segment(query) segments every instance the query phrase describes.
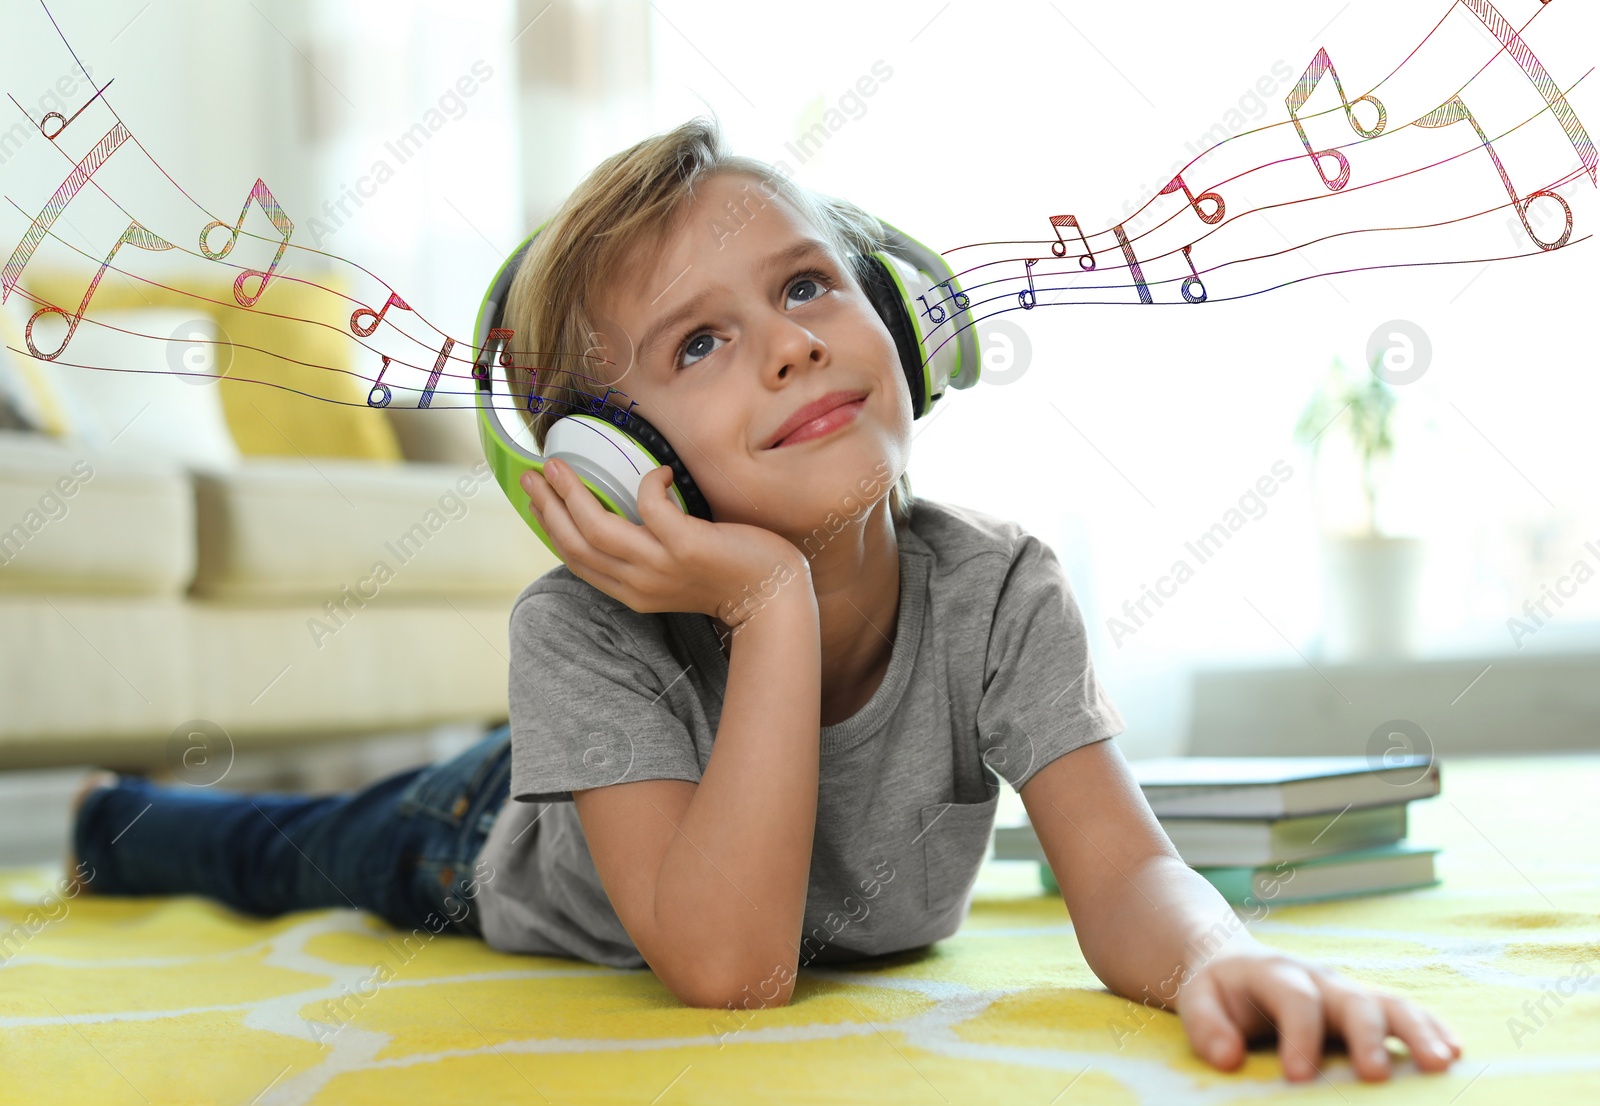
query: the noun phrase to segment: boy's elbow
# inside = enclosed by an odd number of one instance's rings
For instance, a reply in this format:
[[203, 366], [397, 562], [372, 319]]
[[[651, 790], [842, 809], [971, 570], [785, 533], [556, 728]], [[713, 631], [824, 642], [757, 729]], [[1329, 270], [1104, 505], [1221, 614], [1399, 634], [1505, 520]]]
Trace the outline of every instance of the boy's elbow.
[[745, 1009], [769, 1008], [787, 1005], [792, 994], [797, 978], [794, 966], [781, 960], [774, 964], [753, 967], [742, 965], [736, 968], [710, 968], [702, 970], [667, 985], [678, 999], [692, 1008]]

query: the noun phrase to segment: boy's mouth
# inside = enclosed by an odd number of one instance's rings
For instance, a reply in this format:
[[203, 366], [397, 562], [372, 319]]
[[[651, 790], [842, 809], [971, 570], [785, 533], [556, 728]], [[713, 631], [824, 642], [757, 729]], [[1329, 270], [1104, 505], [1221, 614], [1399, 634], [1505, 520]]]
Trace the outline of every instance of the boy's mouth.
[[831, 392], [799, 408], [768, 438], [763, 448], [770, 449], [799, 443], [826, 435], [853, 420], [861, 409], [868, 393], [862, 390]]

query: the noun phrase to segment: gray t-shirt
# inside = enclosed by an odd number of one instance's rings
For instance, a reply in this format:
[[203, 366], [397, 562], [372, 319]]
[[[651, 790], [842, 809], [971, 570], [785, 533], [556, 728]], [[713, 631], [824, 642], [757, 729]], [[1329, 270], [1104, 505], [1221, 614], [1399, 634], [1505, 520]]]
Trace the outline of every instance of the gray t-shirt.
[[[918, 498], [909, 522], [899, 527], [900, 587], [897, 626], [888, 670], [871, 700], [848, 720], [821, 728], [818, 803], [799, 965], [837, 963], [926, 945], [955, 933], [966, 915], [976, 874], [989, 849], [1001, 777], [1018, 790], [1043, 766], [1072, 749], [1120, 733], [1124, 723], [1096, 680], [1078, 608], [1054, 551], [1018, 525], [966, 508]], [[656, 777], [699, 782], [712, 754], [729, 670], [711, 618], [699, 613], [640, 614], [559, 566], [525, 588], [511, 610], [511, 794], [480, 853], [494, 873], [478, 891], [484, 939], [500, 951], [572, 957], [620, 968], [647, 967], [608, 900], [587, 847], [570, 791]]]

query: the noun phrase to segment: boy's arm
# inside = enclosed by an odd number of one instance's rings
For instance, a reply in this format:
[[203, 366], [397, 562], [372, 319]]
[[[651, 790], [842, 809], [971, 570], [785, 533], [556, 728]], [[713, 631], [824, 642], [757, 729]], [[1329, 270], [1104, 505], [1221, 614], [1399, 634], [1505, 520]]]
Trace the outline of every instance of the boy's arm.
[[1313, 1077], [1327, 1032], [1342, 1038], [1362, 1079], [1383, 1079], [1389, 1072], [1383, 1041], [1389, 1033], [1404, 1039], [1421, 1069], [1443, 1070], [1460, 1051], [1451, 1033], [1430, 1014], [1404, 999], [1368, 988], [1260, 944], [1245, 929], [1232, 908], [1204, 878], [1184, 864], [1157, 821], [1116, 747], [1109, 741], [1098, 741], [1057, 757], [1029, 779], [1019, 792], [1061, 890], [1087, 963], [1111, 990], [1131, 1000], [1177, 1011], [1194, 1050], [1219, 1068], [1231, 1070], [1243, 1062], [1246, 1040], [1276, 1026], [1283, 1069], [1290, 1080]]
[[820, 632], [814, 591], [808, 586], [782, 589], [735, 633], [721, 716], [710, 759], [699, 783], [651, 781], [573, 792], [579, 816], [605, 890], [641, 954], [679, 999], [694, 1006], [720, 1006], [757, 997], [759, 1005], [787, 1003], [795, 981], [816, 818], [820, 735]]
[[809, 562], [787, 538], [743, 523], [712, 523], [686, 515], [667, 495], [673, 471], [664, 464], [643, 475], [638, 499], [641, 527], [606, 511], [566, 464], [551, 458], [542, 474], [531, 470], [521, 477], [531, 505], [572, 573], [638, 612], [744, 610], [734, 595], [741, 581], [769, 580], [768, 567], [779, 561], [799, 583], [782, 588], [737, 623], [719, 727], [707, 766], [690, 794], [671, 780], [572, 790], [582, 828], [607, 896], [640, 952], [675, 995], [690, 1005], [723, 1005], [751, 986], [766, 1003], [786, 1002], [794, 984], [815, 829], [820, 741], [820, 630]]

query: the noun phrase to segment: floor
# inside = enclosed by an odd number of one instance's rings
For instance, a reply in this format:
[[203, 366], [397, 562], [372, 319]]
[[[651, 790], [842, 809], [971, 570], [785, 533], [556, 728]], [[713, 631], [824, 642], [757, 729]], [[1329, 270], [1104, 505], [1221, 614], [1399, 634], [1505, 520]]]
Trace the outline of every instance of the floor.
[[1404, 1059], [1387, 1085], [1358, 1085], [1340, 1056], [1311, 1085], [1287, 1086], [1271, 1047], [1255, 1050], [1239, 1074], [1216, 1074], [1192, 1056], [1175, 1018], [1110, 995], [1086, 968], [1061, 901], [1039, 893], [1037, 868], [1011, 863], [986, 865], [965, 927], [924, 954], [905, 954], [842, 970], [805, 969], [790, 1005], [770, 1010], [713, 1012], [680, 1006], [649, 972], [619, 972], [567, 960], [501, 955], [468, 938], [405, 935], [356, 910], [309, 911], [269, 920], [247, 919], [199, 898], [64, 900], [52, 894], [53, 865], [0, 870], [0, 1106], [147, 1103], [329, 1104], [534, 1102], [697, 1103], [1133, 1103], [1413, 1102], [1463, 1105], [1600, 1102], [1600, 776], [1600, 755], [1444, 761], [1444, 794], [1413, 807], [1411, 839], [1440, 846], [1441, 885], [1418, 891], [1272, 910], [1249, 927], [1261, 938], [1438, 1010], [1465, 1042], [1465, 1055], [1449, 1074], [1425, 1077]]

